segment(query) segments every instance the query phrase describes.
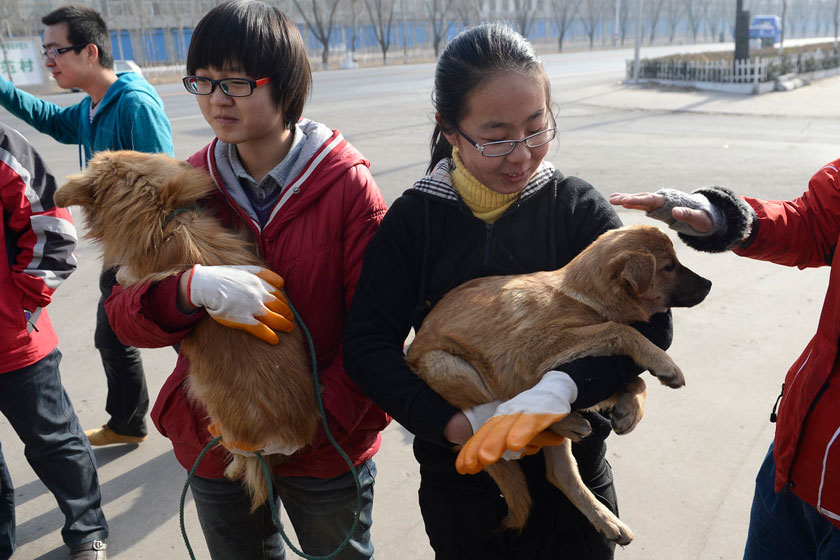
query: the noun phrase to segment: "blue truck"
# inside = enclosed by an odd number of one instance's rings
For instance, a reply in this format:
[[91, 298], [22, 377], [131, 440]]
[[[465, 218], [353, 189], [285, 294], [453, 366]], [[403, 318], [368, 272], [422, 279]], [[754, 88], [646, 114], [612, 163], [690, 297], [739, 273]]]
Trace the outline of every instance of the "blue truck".
[[760, 39], [762, 47], [771, 47], [776, 43], [781, 42], [782, 34], [782, 24], [780, 16], [770, 15], [759, 15], [754, 17], [749, 27], [749, 36], [750, 40]]

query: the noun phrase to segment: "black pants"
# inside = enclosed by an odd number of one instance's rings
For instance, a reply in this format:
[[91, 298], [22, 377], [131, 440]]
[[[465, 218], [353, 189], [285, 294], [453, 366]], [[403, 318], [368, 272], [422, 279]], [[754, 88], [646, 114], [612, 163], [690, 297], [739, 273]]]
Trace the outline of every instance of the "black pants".
[[[544, 455], [540, 453], [519, 460], [525, 472], [533, 502], [531, 514], [522, 533], [500, 530], [499, 524], [507, 512], [506, 504], [493, 480], [484, 472], [474, 475], [459, 475], [454, 468], [455, 452], [415, 438], [415, 455], [420, 462], [421, 482], [419, 493], [419, 502], [427, 533], [437, 560], [553, 560], [562, 559], [585, 560], [608, 560], [613, 558], [615, 544], [606, 540], [562, 493], [545, 479]], [[606, 444], [600, 442], [590, 448], [579, 448], [575, 454], [583, 480], [601, 502], [618, 515], [617, 503], [611, 469], [605, 458]]]
[[106, 410], [110, 416], [107, 426], [121, 435], [142, 436], [147, 434], [145, 418], [149, 408], [149, 400], [144, 372], [139, 349], [122, 344], [110, 326], [104, 304], [116, 284], [116, 269], [103, 270], [99, 278], [100, 296], [97, 311], [95, 338], [95, 346], [99, 350], [107, 380], [108, 389], [106, 403]]

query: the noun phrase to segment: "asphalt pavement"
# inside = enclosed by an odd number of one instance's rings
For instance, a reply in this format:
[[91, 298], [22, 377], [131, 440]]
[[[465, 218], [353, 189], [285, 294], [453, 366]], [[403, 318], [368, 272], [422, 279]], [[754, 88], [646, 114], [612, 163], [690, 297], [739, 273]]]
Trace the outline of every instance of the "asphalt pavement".
[[[687, 386], [676, 391], [660, 386], [646, 373], [649, 391], [645, 418], [631, 435], [610, 437], [608, 457], [616, 477], [622, 518], [635, 530], [636, 540], [616, 553], [618, 560], [729, 560], [741, 557], [755, 475], [774, 433], [768, 418], [786, 371], [814, 331], [827, 282], [827, 270], [799, 271], [731, 256], [696, 253], [677, 241], [677, 250], [683, 263], [714, 282], [710, 296], [696, 308], [675, 310], [675, 340], [670, 352], [687, 376]], [[109, 558], [130, 560], [189, 558], [179, 527], [178, 503], [187, 473], [174, 460], [168, 441], [153, 431], [143, 444], [96, 448], [105, 513], [110, 525]], [[631, 119], [656, 113], [699, 118], [713, 117], [801, 117], [804, 122], [837, 121], [840, 78], [830, 78], [790, 92], [750, 96], [626, 86], [615, 80], [593, 82], [574, 92], [574, 100], [557, 95], [575, 110], [601, 111]], [[93, 341], [98, 269], [97, 250], [85, 242], [77, 250], [81, 268], [59, 289], [49, 310], [60, 336], [63, 381], [85, 429], [104, 423], [105, 379]], [[373, 537], [379, 560], [427, 560], [432, 558], [417, 505], [418, 469], [411, 452], [411, 435], [394, 423], [384, 432], [382, 449], [378, 455]], [[4, 418], [0, 417], [0, 439], [16, 486], [18, 559], [66, 559], [59, 531], [64, 520], [52, 497], [27, 465], [21, 444]], [[173, 349], [142, 350], [150, 393], [153, 399], [175, 362]], [[810, 175], [783, 159], [785, 153], [798, 153], [793, 143], [764, 158], [759, 151], [742, 167], [777, 166], [781, 177], [796, 167], [793, 197], [804, 188]], [[187, 534], [198, 559], [208, 557], [189, 495], [185, 512]], [[638, 160], [639, 169], [624, 165], [628, 183], [644, 186], [640, 170], [651, 164], [649, 156]], [[817, 147], [815, 160], [826, 161], [840, 155], [837, 143]], [[646, 221], [640, 213], [620, 212], [626, 224]], [[677, 187], [683, 182], [679, 162], [671, 162]], [[691, 136], [681, 135], [672, 142], [691, 145]], [[627, 149], [640, 149], [630, 141]]]

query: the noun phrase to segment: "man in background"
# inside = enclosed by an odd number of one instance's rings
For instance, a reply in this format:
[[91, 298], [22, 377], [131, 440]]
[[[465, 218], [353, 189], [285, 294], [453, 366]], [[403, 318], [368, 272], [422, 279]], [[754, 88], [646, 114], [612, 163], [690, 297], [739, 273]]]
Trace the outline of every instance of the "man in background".
[[[64, 107], [45, 101], [19, 89], [0, 77], [0, 105], [33, 127], [63, 143], [78, 144], [80, 168], [98, 151], [128, 149], [152, 153], [161, 152], [173, 155], [171, 129], [162, 101], [152, 86], [138, 74], [130, 72], [118, 75], [114, 72], [110, 36], [100, 14], [86, 5], [69, 5], [52, 11], [44, 17], [43, 54], [46, 66], [60, 87], [82, 89], [88, 95], [75, 105]], [[109, 325], [103, 305], [116, 283], [116, 269], [102, 271], [99, 282], [101, 294], [97, 311], [95, 346], [99, 350], [108, 383], [106, 406], [110, 419], [103, 427], [85, 431], [94, 446], [121, 443], [140, 443], [147, 438], [146, 416], [149, 404], [145, 377], [139, 351], [120, 342]]]

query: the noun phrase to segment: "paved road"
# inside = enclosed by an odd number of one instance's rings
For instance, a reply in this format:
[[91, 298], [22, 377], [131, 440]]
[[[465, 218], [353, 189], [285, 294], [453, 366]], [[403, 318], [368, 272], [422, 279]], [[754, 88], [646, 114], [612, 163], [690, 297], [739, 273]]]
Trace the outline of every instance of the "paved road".
[[[645, 419], [631, 436], [610, 438], [609, 459], [615, 469], [623, 517], [636, 532], [636, 541], [616, 554], [619, 560], [740, 559], [754, 475], [774, 432], [767, 419], [786, 370], [814, 330], [827, 276], [824, 270], [798, 271], [742, 260], [732, 255], [708, 256], [677, 245], [683, 262], [715, 282], [711, 296], [697, 308], [675, 312], [676, 336], [671, 352], [688, 377], [687, 387], [676, 392], [651, 383]], [[564, 172], [584, 177], [603, 191], [654, 189], [667, 185], [690, 188], [717, 182], [756, 196], [786, 198], [800, 194], [813, 171], [840, 154], [836, 131], [840, 130], [840, 78], [828, 79], [798, 90], [754, 97], [621, 86], [624, 52], [604, 63], [602, 52], [547, 56], [561, 134], [548, 157]], [[431, 64], [315, 74], [315, 90], [306, 115], [338, 128], [373, 161], [373, 172], [389, 203], [423, 172], [428, 156], [427, 145], [432, 123], [430, 103]], [[105, 511], [112, 528], [111, 557], [125, 559], [179, 559], [188, 557], [178, 528], [178, 500], [186, 473], [174, 462], [168, 441], [154, 433], [144, 445], [97, 449]], [[96, 249], [82, 241], [77, 252], [81, 266], [57, 294], [50, 311], [57, 326], [64, 354], [63, 379], [85, 427], [104, 422], [104, 376], [92, 343], [98, 266]], [[427, 560], [431, 558], [416, 505], [417, 468], [410, 451], [411, 437], [397, 425], [390, 426], [379, 456], [374, 532], [378, 558], [386, 560]], [[17, 489], [19, 558], [64, 559], [59, 532], [62, 521], [52, 498], [25, 463], [22, 447], [6, 422], [0, 418], [0, 437]], [[209, 139], [209, 130], [189, 97], [173, 85], [160, 87], [174, 125], [177, 155], [184, 158]], [[58, 145], [0, 110], [0, 120], [18, 126], [46, 155], [59, 177], [75, 171], [76, 148]], [[175, 361], [172, 349], [143, 351], [151, 393], [155, 395]], [[207, 557], [189, 499], [186, 526], [198, 558]], [[633, 213], [621, 213], [628, 224], [645, 219]], [[63, 104], [73, 101], [75, 93], [53, 97]]]

